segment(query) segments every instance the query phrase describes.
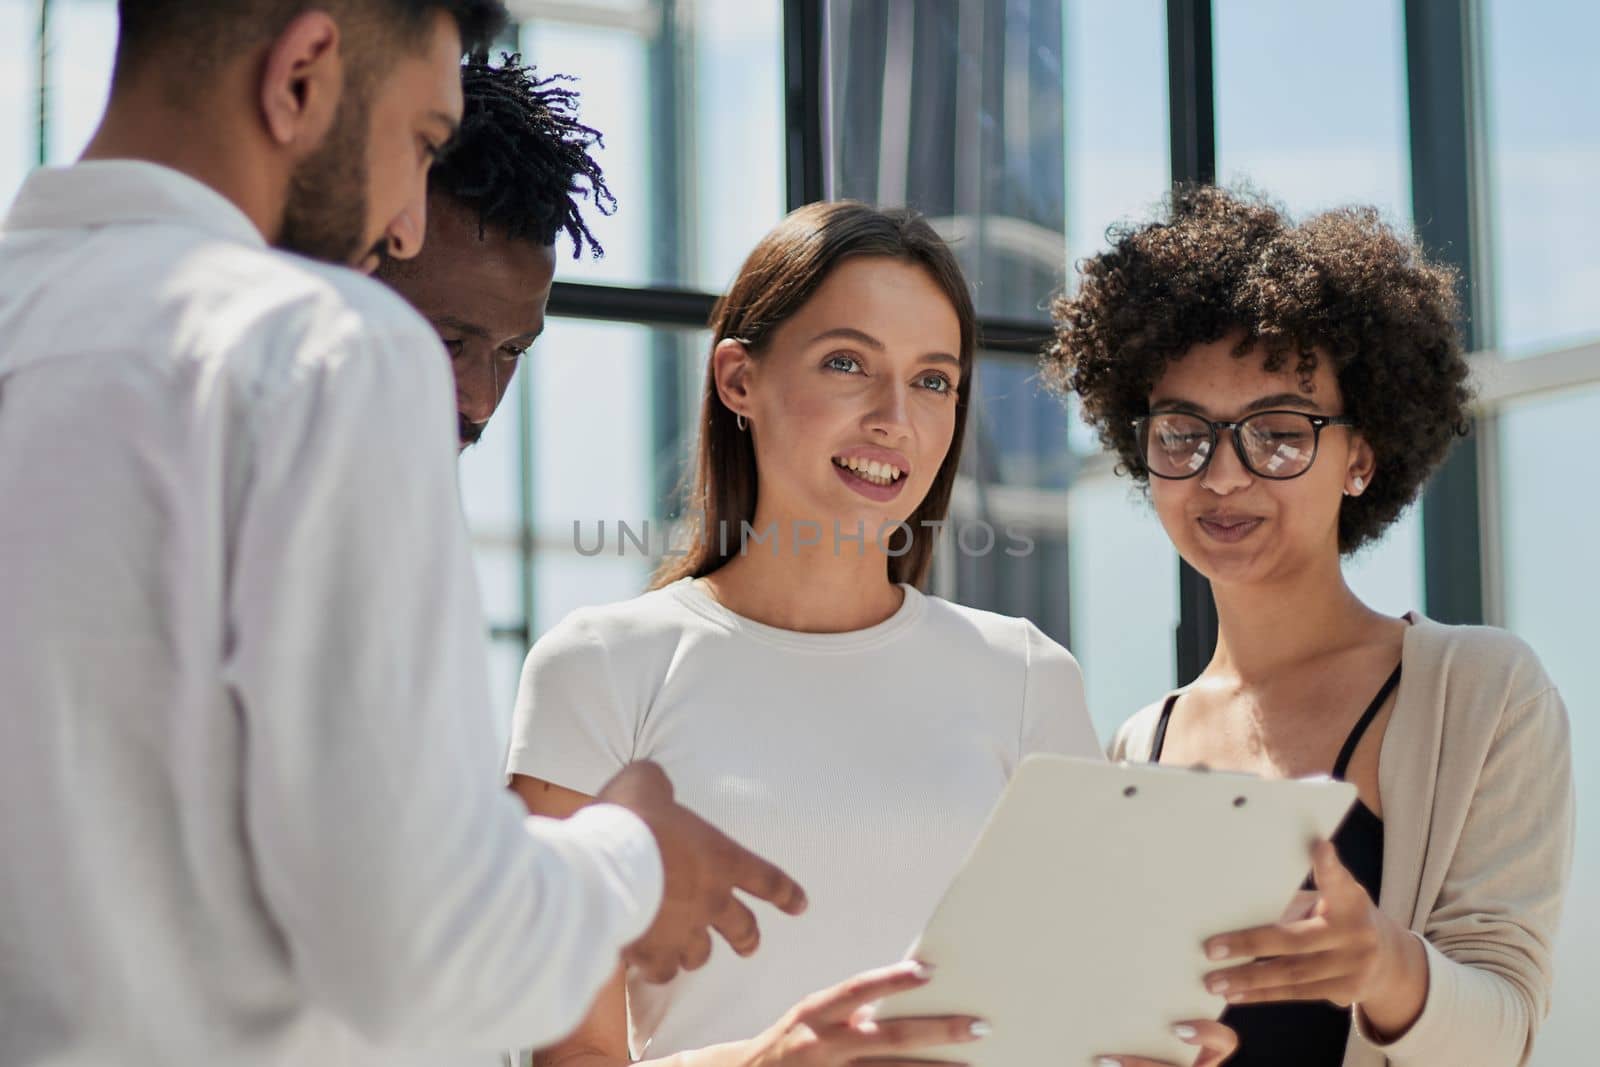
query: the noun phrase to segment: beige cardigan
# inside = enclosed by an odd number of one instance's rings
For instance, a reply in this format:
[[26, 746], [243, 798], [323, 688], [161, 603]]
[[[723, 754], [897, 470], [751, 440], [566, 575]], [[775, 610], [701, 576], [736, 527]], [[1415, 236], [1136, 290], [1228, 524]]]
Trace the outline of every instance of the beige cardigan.
[[[1395, 1043], [1379, 1046], [1356, 1020], [1343, 1067], [1456, 1067], [1511, 1067], [1528, 1061], [1538, 1027], [1549, 1012], [1553, 945], [1571, 865], [1575, 816], [1567, 712], [1531, 648], [1504, 630], [1443, 625], [1414, 614], [1402, 648], [1403, 676], [1380, 754], [1379, 783], [1385, 830], [1380, 909], [1424, 939], [1431, 981], [1423, 1012], [1411, 1029]], [[1113, 760], [1148, 761], [1162, 702], [1141, 710], [1119, 730], [1108, 752]]]

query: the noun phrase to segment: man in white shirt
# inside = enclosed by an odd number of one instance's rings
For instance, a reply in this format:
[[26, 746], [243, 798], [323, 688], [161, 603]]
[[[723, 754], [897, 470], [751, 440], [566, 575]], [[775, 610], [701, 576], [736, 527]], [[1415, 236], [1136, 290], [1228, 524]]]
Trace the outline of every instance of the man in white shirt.
[[755, 922], [735, 886], [798, 913], [805, 901], [797, 885], [672, 802], [670, 784], [651, 766], [630, 767], [601, 793], [602, 804], [567, 822], [529, 821], [498, 783], [479, 603], [455, 494], [449, 368], [428, 326], [386, 289], [346, 269], [269, 251], [278, 242], [332, 261], [415, 255], [425, 226], [424, 176], [460, 117], [460, 43], [489, 33], [500, 6], [487, 0], [295, 0], [120, 0], [123, 27], [108, 113], [80, 165], [30, 177], [0, 232], [0, 1064], [388, 1062], [396, 1051], [489, 1049], [550, 1042], [579, 1021], [617, 952], [658, 979], [705, 961], [713, 928], [744, 952], [755, 948]]

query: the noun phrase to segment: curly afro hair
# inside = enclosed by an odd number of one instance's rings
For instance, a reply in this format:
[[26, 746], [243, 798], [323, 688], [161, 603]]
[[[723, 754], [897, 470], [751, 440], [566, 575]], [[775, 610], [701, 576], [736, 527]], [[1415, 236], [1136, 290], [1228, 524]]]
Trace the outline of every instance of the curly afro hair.
[[587, 196], [601, 215], [611, 215], [617, 204], [591, 151], [603, 145], [601, 134], [576, 120], [577, 92], [560, 84], [572, 79], [559, 75], [541, 78], [515, 54], [503, 54], [501, 64], [492, 66], [485, 55], [473, 55], [462, 68], [464, 111], [460, 129], [446, 155], [430, 172], [430, 189], [478, 211], [480, 227], [495, 227], [513, 238], [550, 246], [563, 231], [571, 238], [575, 260], [587, 246], [594, 258], [604, 253], [580, 212], [579, 200]]
[[1043, 356], [1043, 378], [1053, 389], [1079, 395], [1084, 415], [1127, 472], [1147, 488], [1150, 475], [1140, 459], [1132, 422], [1148, 412], [1148, 397], [1168, 364], [1198, 345], [1242, 333], [1234, 354], [1261, 353], [1268, 371], [1280, 371], [1292, 356], [1304, 390], [1322, 357], [1331, 360], [1348, 414], [1375, 452], [1377, 475], [1364, 495], [1344, 499], [1339, 522], [1339, 547], [1346, 555], [1377, 539], [1417, 497], [1427, 477], [1446, 455], [1455, 437], [1468, 433], [1471, 392], [1459, 334], [1455, 272], [1427, 261], [1413, 240], [1385, 224], [1375, 209], [1354, 207], [1325, 212], [1295, 226], [1279, 207], [1255, 193], [1192, 185], [1174, 191], [1162, 219], [1112, 228], [1112, 248], [1081, 264], [1081, 286], [1052, 302], [1057, 334]]

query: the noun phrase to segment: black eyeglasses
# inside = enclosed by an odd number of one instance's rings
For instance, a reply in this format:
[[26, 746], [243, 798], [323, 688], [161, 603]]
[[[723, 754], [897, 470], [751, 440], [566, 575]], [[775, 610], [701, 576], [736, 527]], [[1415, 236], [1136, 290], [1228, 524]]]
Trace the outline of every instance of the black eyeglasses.
[[1231, 430], [1234, 447], [1244, 467], [1258, 477], [1276, 480], [1293, 479], [1309, 470], [1315, 458], [1322, 429], [1331, 426], [1354, 426], [1354, 420], [1346, 416], [1324, 416], [1289, 410], [1271, 410], [1254, 413], [1238, 421], [1213, 421], [1188, 412], [1161, 412], [1133, 420], [1139, 454], [1149, 474], [1172, 481], [1193, 478], [1205, 471], [1215, 454], [1219, 431]]

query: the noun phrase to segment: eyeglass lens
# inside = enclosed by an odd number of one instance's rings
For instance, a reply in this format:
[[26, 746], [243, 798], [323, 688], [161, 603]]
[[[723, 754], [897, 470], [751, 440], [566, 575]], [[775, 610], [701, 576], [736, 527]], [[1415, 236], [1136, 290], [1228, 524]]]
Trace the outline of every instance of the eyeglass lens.
[[[1262, 412], [1241, 420], [1235, 430], [1247, 467], [1258, 476], [1269, 478], [1289, 478], [1304, 472], [1310, 466], [1316, 450], [1316, 428], [1309, 416], [1290, 412]], [[1175, 411], [1151, 416], [1145, 428], [1144, 450], [1150, 470], [1160, 477], [1189, 478], [1203, 468], [1211, 457], [1214, 444], [1210, 423], [1197, 416]]]

